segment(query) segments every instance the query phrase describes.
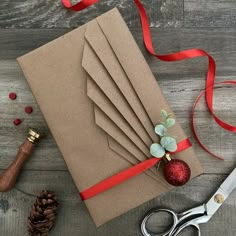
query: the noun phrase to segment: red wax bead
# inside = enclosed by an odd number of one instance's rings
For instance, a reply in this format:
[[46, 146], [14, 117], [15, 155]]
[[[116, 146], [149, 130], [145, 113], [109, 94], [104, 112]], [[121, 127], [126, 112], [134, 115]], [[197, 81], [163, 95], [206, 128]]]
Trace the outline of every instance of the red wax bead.
[[25, 106], [25, 112], [29, 114], [33, 112], [33, 108], [31, 106], [27, 106], [26, 108]]
[[17, 95], [16, 94], [12, 92], [13, 93], [9, 93], [9, 97], [11, 100], [15, 100], [17, 97]]
[[13, 124], [17, 126], [20, 125], [22, 123], [21, 119], [17, 119], [19, 118], [15, 119], [13, 123], [15, 123]]

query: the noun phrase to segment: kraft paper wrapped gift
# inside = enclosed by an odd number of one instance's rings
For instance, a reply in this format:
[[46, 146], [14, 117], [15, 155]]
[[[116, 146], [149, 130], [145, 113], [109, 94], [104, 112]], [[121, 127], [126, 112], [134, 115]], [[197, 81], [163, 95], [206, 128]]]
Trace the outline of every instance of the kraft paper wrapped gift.
[[[47, 44], [19, 58], [18, 61], [24, 73], [26, 79], [64, 158], [70, 172], [79, 191], [83, 191], [99, 182], [149, 158], [149, 146], [158, 139], [154, 132], [154, 126], [159, 123], [161, 109], [172, 112], [163, 95], [157, 82], [118, 10], [115, 8], [86, 24]], [[110, 189], [85, 201], [87, 207], [96, 225], [99, 226], [112, 219], [173, 188], [165, 180], [160, 170], [158, 171], [154, 167], [149, 170]], [[190, 166], [192, 173], [192, 178], [202, 173], [202, 168], [191, 147], [184, 151], [175, 155], [175, 158], [185, 160]], [[186, 136], [177, 121], [175, 126], [169, 132], [176, 137], [178, 142], [184, 140]]]

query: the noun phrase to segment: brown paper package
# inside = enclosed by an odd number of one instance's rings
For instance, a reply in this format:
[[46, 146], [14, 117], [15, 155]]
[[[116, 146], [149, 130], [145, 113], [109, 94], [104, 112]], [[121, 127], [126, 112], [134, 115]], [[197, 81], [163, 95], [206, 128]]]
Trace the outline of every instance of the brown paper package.
[[[149, 157], [149, 146], [158, 139], [153, 130], [155, 125], [159, 123], [161, 109], [171, 112], [169, 107], [151, 71], [120, 14], [118, 10], [115, 8], [86, 24], [47, 44], [17, 59], [32, 91], [62, 154], [78, 189], [82, 191], [107, 178], [145, 160]], [[87, 207], [96, 225], [99, 226], [112, 219], [173, 188], [167, 184], [162, 175], [161, 170], [152, 169], [85, 201]], [[194, 153], [192, 147], [174, 156], [176, 158], [184, 160], [190, 165], [192, 172], [192, 178], [202, 173], [202, 168]], [[178, 123], [169, 131], [176, 137], [179, 142], [187, 137]]]

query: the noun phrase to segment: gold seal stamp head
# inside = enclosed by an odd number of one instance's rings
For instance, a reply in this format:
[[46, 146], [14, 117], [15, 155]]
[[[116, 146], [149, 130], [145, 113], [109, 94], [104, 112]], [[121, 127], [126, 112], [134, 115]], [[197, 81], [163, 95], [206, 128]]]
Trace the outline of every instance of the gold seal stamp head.
[[36, 129], [32, 128], [29, 128], [28, 133], [27, 140], [32, 143], [35, 143], [39, 141], [41, 137], [41, 136], [40, 132]]

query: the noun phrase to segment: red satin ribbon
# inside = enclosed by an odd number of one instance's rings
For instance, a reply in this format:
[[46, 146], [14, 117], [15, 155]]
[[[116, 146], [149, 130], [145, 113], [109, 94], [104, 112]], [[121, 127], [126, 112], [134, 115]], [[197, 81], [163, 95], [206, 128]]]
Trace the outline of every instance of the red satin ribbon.
[[[214, 112], [213, 105], [213, 98], [215, 75], [216, 65], [213, 57], [203, 50], [199, 49], [195, 49], [185, 50], [178, 52], [173, 53], [166, 55], [157, 55], [153, 47], [149, 24], [148, 18], [144, 8], [139, 0], [134, 0], [135, 3], [139, 11], [140, 18], [142, 26], [144, 43], [148, 51], [154, 56], [160, 60], [168, 62], [177, 61], [203, 56], [208, 58], [208, 70], [206, 80], [206, 88], [197, 98], [193, 106], [191, 117], [191, 126], [195, 137], [200, 146], [207, 152], [218, 159], [223, 160], [221, 157], [219, 157], [208, 150], [202, 143], [198, 137], [194, 127], [194, 115], [195, 109], [201, 97], [206, 93], [206, 103], [209, 111], [214, 118], [218, 125], [224, 129], [232, 132], [236, 132], [236, 127], [229, 124], [225, 122], [216, 116]], [[96, 195], [141, 173], [145, 171], [153, 166], [158, 163], [160, 159], [150, 158], [150, 159], [117, 174], [99, 183], [80, 193], [83, 200], [88, 199]], [[75, 11], [79, 11], [99, 1], [100, 0], [82, 0], [78, 3], [74, 5], [70, 4], [70, 0], [61, 0], [65, 7]], [[177, 152], [183, 151], [191, 146], [191, 144], [188, 139], [187, 139], [178, 144]], [[219, 84], [236, 84], [236, 81], [224, 81]]]
[[213, 57], [203, 50], [199, 49], [195, 49], [185, 50], [178, 52], [166, 55], [157, 55], [153, 47], [152, 42], [149, 24], [148, 18], [146, 14], [145, 10], [139, 0], [134, 0], [139, 10], [140, 17], [143, 31], [143, 36], [145, 45], [147, 50], [154, 56], [163, 61], [169, 62], [176, 61], [205, 56], [208, 57], [208, 70], [206, 80], [206, 102], [209, 110], [212, 115], [219, 126], [220, 126], [226, 130], [233, 132], [236, 132], [236, 127], [224, 122], [220, 119], [214, 114], [213, 103], [213, 93], [214, 87], [215, 73], [216, 65], [214, 60]]
[[[195, 114], [195, 110], [197, 105], [202, 97], [210, 88], [203, 90], [198, 96], [194, 103], [191, 114], [191, 125], [192, 131], [194, 135], [194, 136], [201, 148], [214, 157], [220, 160], [224, 160], [223, 158], [216, 155], [206, 148], [201, 141], [198, 136], [196, 132], [194, 124]], [[224, 81], [216, 84], [220, 85], [223, 84], [236, 85], [236, 81]]]
[[64, 6], [65, 7], [71, 10], [75, 11], [79, 11], [84, 9], [98, 2], [100, 0], [82, 0], [79, 2], [73, 5], [71, 4], [70, 0], [62, 0], [62, 2]]
[[[207, 152], [216, 158], [221, 160], [225, 160], [224, 159], [216, 155], [207, 149], [200, 140], [195, 130], [194, 125], [194, 112], [197, 105], [200, 99], [205, 92], [206, 94], [206, 103], [209, 111], [214, 118], [217, 124], [224, 129], [232, 132], [236, 132], [236, 127], [229, 124], [225, 122], [216, 116], [214, 112], [213, 105], [213, 96], [215, 76], [216, 65], [213, 57], [203, 50], [199, 49], [195, 49], [185, 50], [178, 52], [166, 55], [157, 55], [153, 47], [148, 18], [146, 14], [145, 10], [139, 0], [134, 0], [138, 8], [140, 16], [142, 26], [144, 42], [147, 50], [154, 56], [160, 60], [168, 62], [177, 61], [198, 57], [204, 56], [208, 57], [208, 70], [206, 80], [206, 88], [198, 97], [194, 103], [191, 115], [191, 125], [193, 133], [197, 141], [202, 148]], [[225, 81], [221, 84], [235, 84], [236, 81]]]
[[[80, 193], [82, 200], [86, 200], [103, 192], [135, 176], [140, 174], [149, 169], [158, 163], [161, 159], [162, 158], [155, 158], [153, 157], [149, 159], [129, 168], [100, 182], [89, 188], [85, 190]], [[191, 142], [187, 139], [184, 140], [178, 143], [176, 153], [180, 152], [190, 147], [191, 147]]]
[[142, 173], [157, 164], [161, 159], [162, 158], [151, 158], [149, 159], [136, 165], [108, 178], [93, 186], [85, 190], [80, 193], [82, 200], [86, 200], [94, 196], [111, 188], [133, 177]]

